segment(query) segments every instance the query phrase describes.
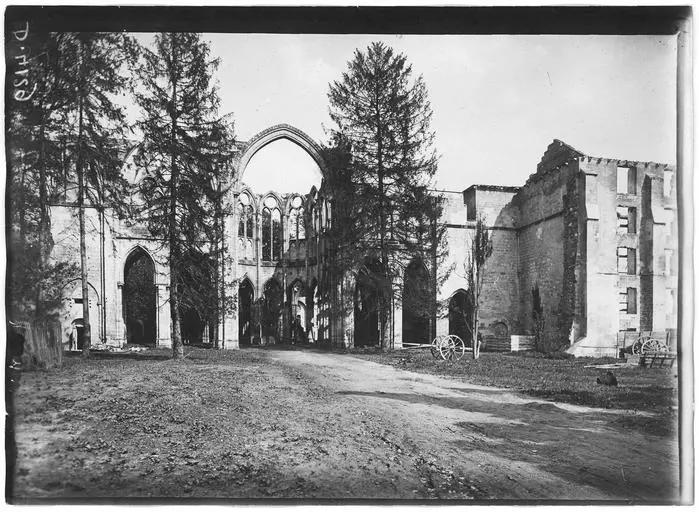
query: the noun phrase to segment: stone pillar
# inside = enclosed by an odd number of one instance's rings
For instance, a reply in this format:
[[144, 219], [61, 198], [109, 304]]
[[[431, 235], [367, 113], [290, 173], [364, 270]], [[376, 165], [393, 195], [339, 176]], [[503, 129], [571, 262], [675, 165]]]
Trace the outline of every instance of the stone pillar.
[[171, 319], [169, 299], [169, 285], [161, 283], [156, 285], [156, 298], [157, 310], [156, 314], [157, 330], [157, 347], [172, 347], [171, 328]]
[[[595, 255], [586, 259], [586, 281], [581, 285], [586, 287], [581, 296], [585, 296], [587, 323], [586, 336], [572, 345], [568, 351], [578, 356], [616, 356], [617, 335], [620, 323], [617, 260], [615, 239], [609, 239], [616, 234], [616, 218], [600, 218], [600, 196], [609, 203], [608, 211], [615, 211], [615, 201], [603, 195], [608, 183], [599, 183], [600, 175], [593, 169], [584, 170], [585, 218], [581, 225], [585, 232], [580, 234], [584, 241], [586, 255]], [[615, 175], [604, 179], [615, 179]]]
[[288, 261], [287, 257], [289, 242], [288, 240], [287, 217], [286, 213], [282, 210], [280, 223], [282, 244], [281, 258], [282, 274], [282, 288], [283, 292], [282, 303], [282, 322], [281, 337], [284, 342], [290, 341], [291, 337], [290, 327], [291, 319], [289, 308], [290, 306], [287, 287], [288, 285], [287, 281]]
[[[239, 308], [238, 301], [238, 245], [237, 241], [238, 215], [237, 207], [232, 214], [224, 220], [224, 238], [227, 242], [226, 247], [228, 258], [224, 259], [223, 272], [223, 278], [224, 294], [227, 300], [234, 300], [234, 306], [233, 311], [224, 311], [222, 326], [218, 329], [222, 332], [222, 340], [221, 347], [224, 349], [239, 349], [238, 314]], [[234, 201], [237, 201], [238, 194], [234, 194]]]
[[119, 346], [123, 346], [126, 342], [126, 330], [124, 318], [123, 301], [123, 292], [124, 282], [117, 282], [117, 294], [115, 298], [115, 323], [116, 327], [115, 340]]
[[256, 263], [255, 290], [258, 290], [258, 296], [261, 297], [262, 293], [260, 279], [260, 265], [262, 253], [261, 242], [261, 221], [260, 223], [261, 216], [258, 210], [256, 211], [254, 217], [254, 224], [253, 228], [254, 232], [253, 250]]
[[448, 313], [443, 316], [437, 317], [436, 322], [436, 336], [449, 335], [449, 320]]

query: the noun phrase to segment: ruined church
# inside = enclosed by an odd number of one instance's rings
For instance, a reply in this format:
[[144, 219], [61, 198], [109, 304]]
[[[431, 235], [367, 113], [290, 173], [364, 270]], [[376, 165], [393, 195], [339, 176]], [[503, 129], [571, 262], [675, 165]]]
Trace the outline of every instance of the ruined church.
[[[590, 156], [557, 139], [546, 148], [536, 169], [522, 186], [472, 185], [462, 191], [435, 191], [446, 198], [442, 221], [446, 229], [448, 256], [442, 264], [459, 269], [467, 255], [477, 217], [483, 217], [492, 234], [493, 252], [486, 267], [479, 317], [485, 350], [516, 350], [526, 345], [533, 332], [533, 290], [540, 294], [547, 335], [578, 355], [617, 355], [619, 333], [631, 330], [665, 330], [677, 328], [677, 220], [675, 167], [669, 165]], [[222, 318], [209, 318], [194, 310], [182, 311], [182, 332], [190, 343], [216, 343], [222, 349], [236, 349], [244, 345], [297, 341], [349, 347], [377, 344], [380, 320], [363, 302], [369, 299], [355, 275], [333, 276], [328, 273], [326, 229], [333, 221], [333, 202], [323, 187], [326, 167], [318, 144], [302, 131], [290, 125], [276, 125], [237, 145], [234, 179], [226, 200], [234, 208], [224, 223], [224, 246], [227, 254], [222, 283], [212, 283], [236, 303]], [[86, 214], [90, 313], [93, 343], [121, 346], [127, 343], [164, 347], [172, 345], [167, 252], [161, 240], [154, 239], [138, 219], [122, 220], [92, 207]], [[443, 305], [433, 318], [421, 319], [398, 299], [392, 301], [386, 330], [392, 346], [399, 349], [404, 342], [429, 343], [434, 335], [453, 333], [469, 341], [465, 321], [471, 315], [464, 276], [453, 271], [437, 292], [436, 301]], [[252, 189], [246, 185], [246, 170], [253, 156], [281, 138], [293, 142], [310, 156], [317, 167], [317, 184], [309, 190], [286, 193]], [[53, 259], [79, 262], [77, 214], [68, 193], [51, 206]], [[82, 342], [82, 294], [79, 279], [64, 284], [60, 319], [64, 348], [79, 349]], [[431, 279], [424, 265], [419, 262], [407, 265], [402, 281]], [[123, 165], [124, 177], [134, 184], [143, 176], [128, 154]], [[338, 307], [339, 302], [352, 304], [349, 308]], [[129, 294], [141, 293], [136, 302]]]

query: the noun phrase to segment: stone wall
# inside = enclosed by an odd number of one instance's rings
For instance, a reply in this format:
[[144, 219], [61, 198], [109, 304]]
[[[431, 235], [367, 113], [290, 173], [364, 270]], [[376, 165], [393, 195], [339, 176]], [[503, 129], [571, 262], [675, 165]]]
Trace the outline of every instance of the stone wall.
[[519, 259], [518, 263], [520, 298], [519, 316], [524, 333], [532, 333], [534, 328], [532, 315], [533, 311], [533, 290], [538, 287], [544, 311], [545, 327], [543, 343], [550, 349], [567, 344], [575, 301], [575, 265], [577, 258], [577, 224], [576, 181], [577, 163], [573, 160], [552, 169], [541, 168], [539, 172], [531, 177], [512, 202], [518, 206], [520, 214], [517, 224], [517, 235], [519, 247]]

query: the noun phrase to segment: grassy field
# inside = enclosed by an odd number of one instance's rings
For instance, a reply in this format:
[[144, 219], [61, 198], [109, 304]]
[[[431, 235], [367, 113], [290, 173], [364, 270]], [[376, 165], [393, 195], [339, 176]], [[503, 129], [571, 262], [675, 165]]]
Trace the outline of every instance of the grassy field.
[[460, 378], [475, 384], [507, 388], [540, 398], [581, 405], [656, 413], [669, 420], [661, 423], [649, 419], [648, 429], [658, 429], [661, 435], [666, 429], [665, 424], [677, 424], [678, 382], [678, 371], [676, 367], [670, 368], [650, 369], [637, 366], [621, 368], [612, 370], [618, 381], [618, 387], [597, 384], [596, 379], [609, 370], [596, 368], [585, 368], [590, 365], [616, 362], [612, 359], [577, 358], [573, 359], [551, 359], [523, 353], [482, 353], [478, 360], [473, 360], [468, 353], [460, 361], [452, 362], [434, 359], [428, 350], [398, 350], [390, 352], [368, 351], [353, 351], [354, 356], [412, 371]]

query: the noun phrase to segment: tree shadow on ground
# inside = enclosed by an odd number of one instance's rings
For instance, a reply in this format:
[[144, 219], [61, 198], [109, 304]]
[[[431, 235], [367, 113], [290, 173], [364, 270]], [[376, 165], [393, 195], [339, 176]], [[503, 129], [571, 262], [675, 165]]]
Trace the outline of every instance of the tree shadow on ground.
[[[451, 443], [455, 449], [469, 453], [481, 451], [491, 453], [517, 464], [521, 462], [533, 465], [567, 480], [576, 480], [625, 499], [663, 501], [676, 499], [678, 491], [678, 476], [673, 469], [676, 438], [671, 429], [672, 419], [667, 417], [651, 417], [615, 411], [590, 408], [577, 410], [564, 409], [552, 402], [537, 402], [513, 403], [507, 400], [497, 400], [494, 395], [504, 395], [510, 391], [493, 390], [489, 393], [475, 388], [471, 396], [451, 397], [420, 394], [374, 391], [336, 391], [338, 395], [365, 397], [379, 400], [377, 405], [382, 409], [397, 409], [390, 402], [401, 401], [410, 404], [442, 407], [465, 412], [464, 421], [455, 421], [448, 430], [454, 433]], [[610, 457], [610, 453], [619, 446], [626, 446], [624, 459], [619, 460]], [[437, 410], [426, 413], [427, 417], [440, 414]], [[654, 471], [647, 471], [650, 460]]]

